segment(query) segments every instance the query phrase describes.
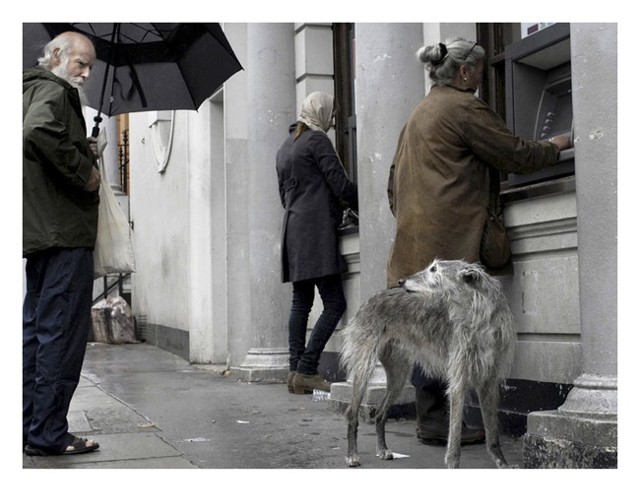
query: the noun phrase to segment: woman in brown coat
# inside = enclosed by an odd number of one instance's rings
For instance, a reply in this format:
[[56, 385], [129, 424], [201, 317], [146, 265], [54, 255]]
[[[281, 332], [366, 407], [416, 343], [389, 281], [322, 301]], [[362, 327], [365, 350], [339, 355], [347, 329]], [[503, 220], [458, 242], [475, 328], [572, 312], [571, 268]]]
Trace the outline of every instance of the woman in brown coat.
[[[446, 42], [421, 48], [417, 54], [428, 70], [432, 84], [429, 94], [417, 105], [401, 132], [390, 174], [388, 191], [391, 209], [397, 223], [395, 240], [389, 257], [387, 275], [389, 287], [397, 286], [399, 280], [425, 268], [433, 259], [463, 259], [470, 262], [479, 262], [480, 243], [487, 216], [490, 192], [490, 168], [513, 173], [527, 173], [556, 164], [559, 150], [569, 147], [569, 139], [560, 135], [548, 141], [527, 141], [513, 135], [496, 113], [474, 95], [482, 78], [484, 48], [460, 37]], [[411, 381], [416, 388], [416, 407], [418, 423], [418, 438], [425, 443], [442, 443], [447, 441], [446, 395], [441, 381], [427, 379], [419, 370], [415, 370]], [[464, 428], [463, 443], [481, 442], [484, 438], [483, 431]]]

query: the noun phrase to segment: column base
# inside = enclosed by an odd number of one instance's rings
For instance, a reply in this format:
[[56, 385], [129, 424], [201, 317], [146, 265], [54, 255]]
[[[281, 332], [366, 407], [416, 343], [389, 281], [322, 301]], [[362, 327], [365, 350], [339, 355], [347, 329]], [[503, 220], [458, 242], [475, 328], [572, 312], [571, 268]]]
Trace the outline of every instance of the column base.
[[589, 468], [594, 469], [617, 468], [617, 382], [616, 378], [583, 374], [576, 381], [564, 404], [555, 411], [542, 411], [530, 413], [527, 420], [528, 430], [523, 443], [524, 464], [526, 468]]
[[230, 371], [232, 376], [246, 382], [279, 383], [285, 383], [289, 370], [289, 356], [287, 348], [252, 348], [249, 351], [243, 363], [240, 367], [231, 367]]
[[612, 421], [571, 417], [560, 414], [556, 411], [530, 413], [528, 420], [528, 432], [523, 439], [523, 453], [524, 467], [532, 469], [617, 469], [617, 421]]

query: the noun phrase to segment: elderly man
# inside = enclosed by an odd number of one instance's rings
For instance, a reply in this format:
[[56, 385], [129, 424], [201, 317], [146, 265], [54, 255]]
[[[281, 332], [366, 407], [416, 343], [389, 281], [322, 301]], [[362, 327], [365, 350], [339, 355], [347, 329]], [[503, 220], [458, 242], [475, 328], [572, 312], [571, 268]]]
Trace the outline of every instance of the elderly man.
[[68, 432], [67, 416], [70, 402], [79, 381], [90, 326], [93, 277], [93, 250], [97, 229], [100, 177], [95, 158], [95, 139], [87, 138], [80, 97], [83, 84], [89, 76], [96, 57], [94, 46], [88, 38], [69, 31], [58, 36], [47, 45], [37, 67], [23, 71], [23, 255], [26, 259], [27, 290], [23, 308], [23, 448], [27, 455], [67, 455], [92, 451], [100, 447], [96, 442], [76, 437]]

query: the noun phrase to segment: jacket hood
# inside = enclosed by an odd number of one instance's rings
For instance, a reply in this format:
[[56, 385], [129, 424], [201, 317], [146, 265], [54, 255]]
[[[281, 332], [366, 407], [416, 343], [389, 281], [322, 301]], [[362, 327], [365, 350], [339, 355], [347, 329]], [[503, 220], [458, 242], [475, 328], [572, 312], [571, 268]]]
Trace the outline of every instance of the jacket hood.
[[23, 71], [23, 84], [35, 81], [46, 80], [52, 81], [57, 83], [66, 88], [74, 88], [68, 82], [61, 78], [55, 75], [48, 70], [42, 67], [38, 66], [36, 67], [30, 68]]

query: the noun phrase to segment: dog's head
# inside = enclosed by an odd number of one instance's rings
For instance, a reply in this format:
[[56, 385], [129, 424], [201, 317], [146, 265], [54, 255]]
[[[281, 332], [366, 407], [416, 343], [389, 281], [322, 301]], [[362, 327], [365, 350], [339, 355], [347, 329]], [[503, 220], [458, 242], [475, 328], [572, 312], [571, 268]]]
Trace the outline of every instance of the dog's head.
[[426, 292], [460, 290], [466, 287], [471, 287], [477, 289], [483, 289], [483, 286], [489, 277], [483, 267], [478, 264], [473, 264], [458, 260], [451, 261], [447, 261], [436, 259], [425, 269], [405, 279], [400, 280], [399, 284], [406, 292]]

